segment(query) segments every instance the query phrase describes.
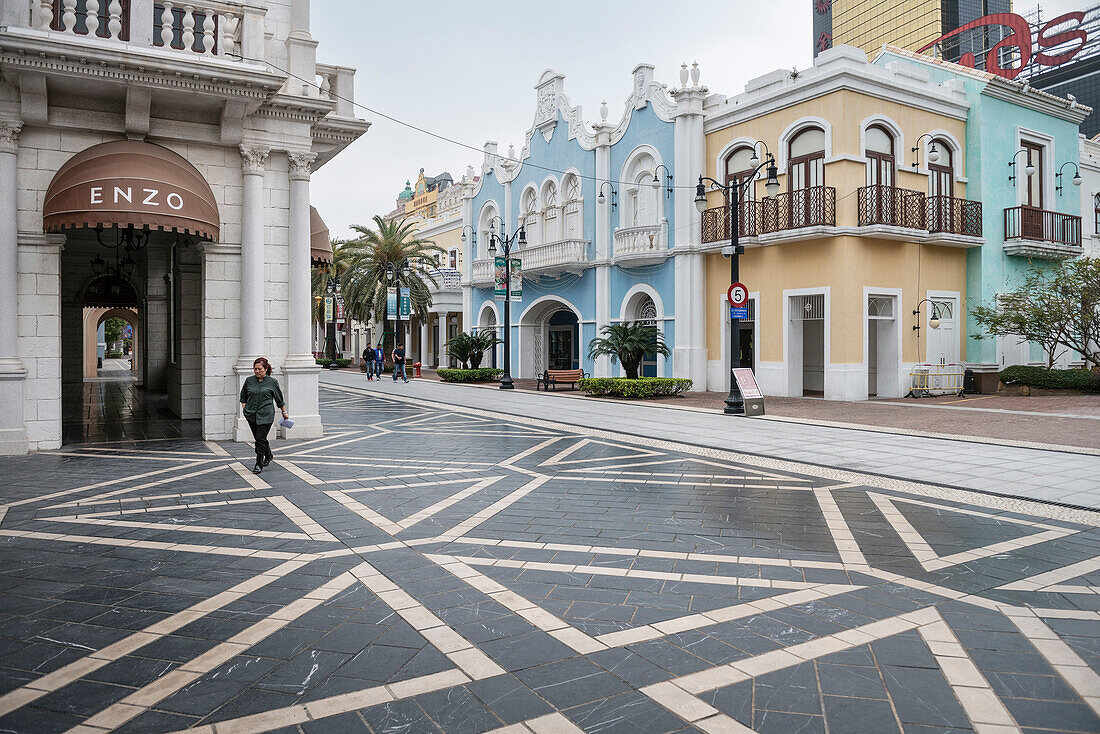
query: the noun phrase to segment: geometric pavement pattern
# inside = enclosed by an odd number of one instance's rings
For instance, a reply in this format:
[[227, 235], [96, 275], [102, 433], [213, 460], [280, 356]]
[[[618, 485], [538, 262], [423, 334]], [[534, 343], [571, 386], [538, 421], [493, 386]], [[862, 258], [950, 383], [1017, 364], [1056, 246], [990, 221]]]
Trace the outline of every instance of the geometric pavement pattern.
[[1096, 732], [1100, 730], [1100, 535], [1095, 513], [1060, 514], [1033, 502], [1024, 511], [989, 506], [964, 493], [925, 495], [885, 488], [881, 482], [837, 481], [743, 457], [735, 461], [651, 441], [326, 386], [321, 389], [326, 438], [276, 446], [276, 461], [256, 477], [247, 445], [180, 440], [91, 445], [3, 460], [0, 488], [0, 731], [7, 732], [521, 732]]

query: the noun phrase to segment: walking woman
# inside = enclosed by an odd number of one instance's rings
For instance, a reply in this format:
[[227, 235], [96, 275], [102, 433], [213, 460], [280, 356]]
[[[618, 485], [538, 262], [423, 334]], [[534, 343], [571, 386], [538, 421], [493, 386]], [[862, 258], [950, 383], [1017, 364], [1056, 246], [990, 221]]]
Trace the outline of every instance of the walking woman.
[[254, 361], [254, 375], [247, 378], [241, 390], [240, 399], [244, 416], [248, 423], [255, 440], [256, 463], [252, 471], [257, 474], [261, 473], [263, 467], [269, 464], [273, 457], [267, 437], [274, 421], [274, 410], [273, 403], [280, 408], [284, 419], [289, 417], [278, 381], [271, 374], [272, 368], [267, 358], [261, 357]]

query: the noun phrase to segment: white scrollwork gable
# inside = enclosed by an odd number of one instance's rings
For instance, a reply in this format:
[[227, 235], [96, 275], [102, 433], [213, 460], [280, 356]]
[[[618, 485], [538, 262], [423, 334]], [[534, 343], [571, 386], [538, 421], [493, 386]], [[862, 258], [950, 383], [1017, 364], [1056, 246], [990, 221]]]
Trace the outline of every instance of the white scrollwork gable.
[[548, 143], [551, 139], [558, 119], [559, 103], [559, 98], [563, 96], [563, 87], [564, 75], [549, 69], [542, 74], [536, 87], [537, 101], [535, 118], [533, 127], [541, 132]]

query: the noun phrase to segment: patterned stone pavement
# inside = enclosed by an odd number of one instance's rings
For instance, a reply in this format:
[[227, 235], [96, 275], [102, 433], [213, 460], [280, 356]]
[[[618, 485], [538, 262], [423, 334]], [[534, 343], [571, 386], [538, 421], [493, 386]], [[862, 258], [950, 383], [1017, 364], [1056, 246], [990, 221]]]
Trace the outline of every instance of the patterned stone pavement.
[[915, 492], [904, 483], [533, 420], [505, 421], [478, 409], [429, 407], [407, 398], [325, 386], [321, 400], [329, 434], [323, 440], [276, 446], [277, 461], [258, 477], [251, 474], [248, 446], [184, 440], [88, 445], [3, 461], [0, 468], [0, 732], [344, 732], [906, 732], [1096, 732], [1100, 730], [1100, 537], [1097, 513], [951, 490]]

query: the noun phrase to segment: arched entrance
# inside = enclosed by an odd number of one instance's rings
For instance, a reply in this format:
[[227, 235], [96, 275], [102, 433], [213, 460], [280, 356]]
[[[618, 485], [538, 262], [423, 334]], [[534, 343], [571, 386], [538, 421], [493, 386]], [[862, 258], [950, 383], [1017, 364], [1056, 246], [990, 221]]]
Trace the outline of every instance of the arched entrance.
[[[493, 331], [503, 341], [503, 335], [502, 330], [498, 324], [497, 312], [492, 304], [486, 303], [481, 310], [478, 321], [478, 331]], [[498, 344], [487, 357], [488, 364], [483, 365], [495, 368], [503, 362], [502, 344]]]
[[[66, 235], [60, 263], [61, 315], [62, 443], [193, 437], [201, 436], [202, 378], [202, 289], [198, 245], [204, 240], [217, 241], [220, 223], [213, 194], [198, 170], [178, 154], [149, 142], [119, 141], [94, 146], [77, 154], [61, 167], [46, 190], [43, 207], [43, 230]], [[99, 333], [112, 318], [121, 318], [127, 326], [117, 358], [104, 347], [103, 364], [99, 366]]]
[[521, 315], [519, 323], [519, 377], [531, 378], [548, 369], [579, 369], [582, 365], [580, 318], [579, 311], [569, 303], [551, 296], [547, 296], [534, 302]]

